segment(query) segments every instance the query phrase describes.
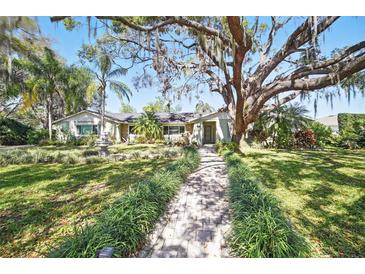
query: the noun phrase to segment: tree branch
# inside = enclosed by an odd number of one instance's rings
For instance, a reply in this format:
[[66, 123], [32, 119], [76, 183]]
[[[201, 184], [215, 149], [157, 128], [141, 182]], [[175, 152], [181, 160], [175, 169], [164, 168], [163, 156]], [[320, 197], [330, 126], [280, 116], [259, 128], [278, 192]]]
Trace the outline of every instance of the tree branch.
[[[301, 25], [289, 36], [287, 40], [279, 51], [267, 62], [259, 65], [253, 75], [252, 80], [259, 87], [263, 82], [278, 65], [289, 55], [293, 53], [302, 46], [306, 43], [309, 42], [312, 37], [312, 26], [310, 22], [310, 18], [309, 18]], [[321, 33], [331, 26], [339, 17], [326, 17], [317, 25], [316, 30], [317, 34]]]

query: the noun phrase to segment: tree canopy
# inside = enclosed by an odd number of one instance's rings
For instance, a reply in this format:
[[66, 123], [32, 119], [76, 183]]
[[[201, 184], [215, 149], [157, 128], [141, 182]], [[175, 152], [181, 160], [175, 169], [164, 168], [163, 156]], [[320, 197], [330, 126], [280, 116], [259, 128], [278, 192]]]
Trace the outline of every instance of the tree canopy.
[[[319, 17], [252, 17], [248, 18], [239, 16], [205, 17], [170, 16], [154, 17], [126, 17], [101, 16], [97, 17], [108, 29], [108, 40], [115, 45], [119, 45], [118, 51], [122, 48], [123, 56], [134, 65], [148, 65], [155, 71], [163, 93], [173, 92], [179, 96], [198, 89], [204, 84], [210, 91], [221, 95], [228, 111], [234, 122], [233, 131], [235, 141], [239, 142], [250, 124], [255, 121], [263, 109], [277, 107], [299, 97], [309, 96], [314, 91], [318, 91], [330, 86], [335, 86], [341, 88], [350, 86], [354, 89], [364, 88], [358, 79], [363, 79], [363, 70], [365, 66], [365, 40], [338, 50], [334, 49], [333, 55], [321, 50], [324, 44], [322, 40], [330, 28], [334, 28], [339, 17], [335, 16]], [[144, 69], [136, 81], [142, 86], [148, 84], [153, 78]], [[286, 33], [285, 39], [278, 39], [280, 33]], [[52, 17], [53, 21], [65, 19], [62, 17]], [[334, 96], [332, 91], [327, 97]]]

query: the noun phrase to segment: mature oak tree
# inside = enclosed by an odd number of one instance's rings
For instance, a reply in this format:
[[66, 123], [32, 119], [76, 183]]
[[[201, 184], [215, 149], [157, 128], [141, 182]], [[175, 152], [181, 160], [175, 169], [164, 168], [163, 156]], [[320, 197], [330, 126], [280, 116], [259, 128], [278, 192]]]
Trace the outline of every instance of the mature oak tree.
[[[234, 16], [222, 17], [193, 17], [175, 16], [153, 17], [127, 17], [97, 16], [98, 21], [108, 27], [107, 38], [110, 43], [118, 43], [124, 48], [121, 52], [126, 60], [130, 60], [132, 65], [139, 64], [148, 64], [156, 71], [164, 92], [175, 88], [178, 92], [188, 91], [197, 87], [187, 83], [188, 81], [207, 84], [210, 91], [220, 94], [233, 121], [233, 140], [238, 143], [242, 140], [249, 125], [255, 121], [262, 110], [271, 107], [277, 107], [296, 98], [330, 86], [339, 86], [347, 80], [349, 84], [354, 84], [349, 78], [358, 76], [365, 67], [365, 41], [349, 46], [330, 55], [322, 54], [319, 39], [340, 18], [335, 16], [298, 18], [280, 18], [276, 17], [266, 18], [257, 17], [249, 20], [243, 17]], [[182, 73], [187, 80], [177, 90], [173, 84], [174, 79], [180, 79]], [[289, 33], [283, 41], [277, 40], [279, 31]], [[52, 17], [52, 21], [62, 20], [66, 17]], [[147, 79], [147, 73], [143, 70], [145, 77], [139, 79]]]

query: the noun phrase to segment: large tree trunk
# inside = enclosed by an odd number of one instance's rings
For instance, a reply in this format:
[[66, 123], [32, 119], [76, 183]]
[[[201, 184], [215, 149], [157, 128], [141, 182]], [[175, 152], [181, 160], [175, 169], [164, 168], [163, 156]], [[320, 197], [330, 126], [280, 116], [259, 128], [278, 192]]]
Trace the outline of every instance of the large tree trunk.
[[245, 132], [247, 128], [244, 121], [244, 113], [243, 109], [244, 103], [243, 99], [239, 97], [237, 100], [235, 108], [235, 114], [233, 118], [233, 123], [234, 127], [233, 128], [233, 132], [232, 141], [240, 145], [245, 136]]
[[258, 115], [259, 111], [258, 109], [254, 108], [250, 105], [249, 100], [244, 101], [243, 99], [238, 98], [235, 110], [235, 114], [233, 120], [234, 129], [233, 132], [232, 141], [238, 144], [240, 148], [246, 147], [250, 145], [250, 140], [248, 140], [246, 135], [248, 127], [251, 123], [255, 121]]

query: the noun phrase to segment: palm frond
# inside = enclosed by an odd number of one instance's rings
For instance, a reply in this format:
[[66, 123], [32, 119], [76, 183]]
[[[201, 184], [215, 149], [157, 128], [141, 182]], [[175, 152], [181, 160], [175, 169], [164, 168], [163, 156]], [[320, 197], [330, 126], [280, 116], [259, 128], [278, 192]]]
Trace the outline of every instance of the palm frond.
[[103, 54], [100, 55], [97, 61], [97, 65], [99, 68], [101, 72], [101, 74], [106, 75], [108, 75], [109, 74], [112, 67], [112, 64], [110, 56], [107, 56], [109, 55], [103, 53]]
[[122, 82], [113, 80], [109, 80], [109, 86], [112, 91], [122, 100], [124, 99], [122, 98], [127, 98], [128, 101], [130, 101], [130, 97], [132, 94], [128, 86]]
[[125, 76], [128, 70], [124, 68], [120, 67], [120, 68], [115, 69], [108, 74], [108, 78], [115, 78]]

